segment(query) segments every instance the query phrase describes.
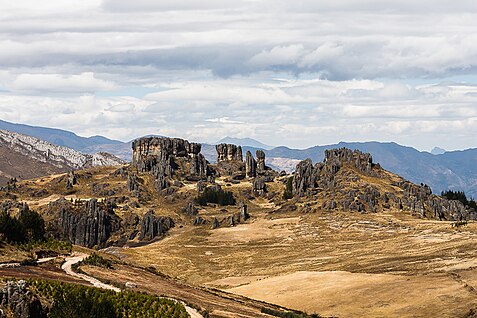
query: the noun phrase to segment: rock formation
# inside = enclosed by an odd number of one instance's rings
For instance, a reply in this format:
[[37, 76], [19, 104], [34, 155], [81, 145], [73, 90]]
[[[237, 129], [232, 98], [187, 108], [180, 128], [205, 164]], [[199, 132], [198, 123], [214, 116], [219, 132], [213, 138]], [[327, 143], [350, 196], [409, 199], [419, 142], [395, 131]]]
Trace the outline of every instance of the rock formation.
[[4, 313], [4, 311], [10, 311], [14, 318], [47, 318], [47, 308], [43, 307], [39, 299], [28, 290], [28, 283], [22, 279], [18, 281], [9, 281], [4, 288], [0, 288], [0, 317], [7, 317]]
[[242, 150], [241, 146], [239, 146], [232, 144], [218, 144], [217, 146], [216, 144], [217, 158], [217, 163], [219, 163], [225, 161], [238, 161], [242, 162], [243, 161]]
[[[325, 158], [324, 162], [313, 165], [310, 159], [303, 160], [297, 166], [293, 177], [292, 190], [293, 195], [301, 197], [308, 195], [319, 195], [323, 200], [321, 208], [327, 210], [341, 209], [345, 211], [368, 212], [373, 213], [391, 208], [408, 211], [417, 216], [441, 220], [465, 220], [477, 218], [477, 212], [466, 208], [461, 202], [449, 200], [432, 194], [431, 188], [424, 184], [417, 185], [402, 179], [398, 182], [389, 180], [389, 176], [379, 165], [373, 163], [371, 155], [342, 148], [340, 149], [333, 149], [325, 151]], [[363, 175], [368, 179], [388, 180], [395, 189], [400, 189], [400, 191], [386, 192], [381, 190], [376, 186], [367, 182]]]
[[142, 240], [151, 240], [157, 237], [165, 234], [170, 228], [174, 227], [174, 222], [171, 217], [160, 216], [156, 216], [153, 210], [149, 210], [141, 221], [141, 227], [139, 239]]
[[252, 189], [254, 194], [258, 196], [260, 196], [266, 193], [266, 186], [265, 179], [261, 177], [257, 177], [259, 178], [254, 179], [252, 185]]
[[71, 203], [64, 199], [60, 199], [50, 204], [49, 208], [51, 212], [59, 209], [58, 230], [63, 238], [68, 240], [74, 244], [84, 246], [91, 248], [95, 246], [104, 247], [111, 233], [119, 229], [119, 225], [120, 219], [115, 215], [111, 205], [98, 202], [97, 199], [92, 199], [84, 203], [80, 202], [79, 207], [74, 208]]
[[266, 169], [265, 160], [265, 154], [263, 150], [258, 150], [256, 151], [257, 165], [257, 172], [259, 175], [265, 173]]
[[127, 177], [127, 187], [128, 191], [132, 192], [139, 191], [139, 182], [138, 178], [136, 174], [129, 174]]
[[246, 176], [249, 178], [255, 178], [257, 174], [257, 163], [253, 157], [250, 151], [247, 151], [246, 155], [245, 170]]
[[198, 211], [198, 210], [191, 201], [185, 206], [187, 207], [183, 208], [183, 212], [188, 215], [193, 216], [197, 215]]
[[71, 191], [72, 190], [74, 185], [77, 183], [77, 179], [75, 174], [74, 171], [69, 171], [67, 175], [66, 184], [66, 189], [67, 191]]
[[205, 178], [209, 175], [208, 164], [204, 156], [200, 153], [201, 149], [201, 145], [197, 143], [191, 143], [186, 140], [175, 138], [167, 138], [149, 137], [135, 140], [132, 145], [133, 153], [133, 159], [132, 164], [139, 172], [148, 172], [156, 178], [156, 187], [158, 191], [168, 188], [171, 184], [166, 178], [179, 177], [179, 171], [181, 177], [188, 178]]

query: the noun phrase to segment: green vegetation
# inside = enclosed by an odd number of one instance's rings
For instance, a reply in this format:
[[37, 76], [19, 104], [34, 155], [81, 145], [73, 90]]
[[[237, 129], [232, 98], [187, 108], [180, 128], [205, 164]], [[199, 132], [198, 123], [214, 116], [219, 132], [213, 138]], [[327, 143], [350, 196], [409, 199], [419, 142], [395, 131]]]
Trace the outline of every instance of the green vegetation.
[[443, 191], [441, 192], [441, 196], [450, 200], [457, 200], [464, 204], [466, 206], [472, 208], [477, 211], [477, 202], [472, 198], [468, 199], [463, 191], [458, 191], [446, 190], [448, 191]]
[[19, 245], [19, 248], [26, 251], [53, 251], [59, 254], [67, 254], [71, 253], [72, 248], [72, 244], [70, 242], [57, 240], [52, 238], [46, 238], [41, 240], [34, 240], [28, 241]]
[[457, 221], [452, 223], [452, 227], [454, 227], [459, 228], [459, 227], [468, 225], [468, 221], [466, 220], [460, 220], [462, 221]]
[[293, 196], [293, 177], [289, 177], [287, 180], [286, 187], [283, 195], [283, 199], [287, 200], [292, 198]]
[[51, 300], [53, 305], [49, 313], [49, 317], [57, 318], [62, 317], [75, 318], [104, 317], [102, 318], [136, 317], [149, 317], [182, 318], [189, 317], [184, 307], [172, 300], [166, 299], [151, 295], [126, 291], [118, 293], [112, 291], [72, 284], [49, 281], [36, 280], [31, 282], [32, 289], [43, 297]]
[[261, 312], [272, 316], [284, 318], [317, 318], [321, 317], [317, 314], [308, 315], [308, 314], [302, 312], [288, 311], [282, 311], [264, 307], [261, 307]]
[[226, 191], [219, 189], [207, 188], [196, 198], [196, 202], [200, 205], [204, 206], [208, 203], [216, 203], [222, 206], [229, 205], [235, 205], [236, 201], [234, 197], [232, 192]]
[[92, 253], [91, 255], [87, 257], [83, 260], [75, 265], [88, 265], [100, 267], [110, 269], [112, 268], [112, 261], [104, 258], [99, 255], [96, 253]]
[[4, 211], [0, 212], [0, 238], [4, 238], [8, 243], [24, 243], [30, 241], [44, 240], [45, 228], [44, 221], [39, 214], [29, 209], [27, 205], [24, 205], [22, 209], [21, 209], [17, 218], [11, 216], [8, 211]]

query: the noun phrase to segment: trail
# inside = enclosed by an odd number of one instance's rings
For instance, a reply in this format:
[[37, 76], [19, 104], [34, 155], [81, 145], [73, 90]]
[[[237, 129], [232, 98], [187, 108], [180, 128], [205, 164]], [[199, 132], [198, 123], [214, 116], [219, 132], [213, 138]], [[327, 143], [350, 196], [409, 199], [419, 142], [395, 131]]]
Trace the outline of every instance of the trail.
[[[94, 286], [98, 288], [104, 288], [102, 289], [112, 290], [116, 292], [121, 292], [121, 289], [112, 285], [107, 284], [103, 283], [97, 279], [88, 275], [74, 272], [71, 266], [77, 263], [89, 256], [83, 253], [74, 253], [69, 256], [65, 258], [65, 261], [61, 267], [68, 275], [82, 279], [89, 282]], [[177, 300], [175, 299], [171, 299], [183, 305], [191, 318], [204, 318], [197, 310], [188, 306], [182, 301]]]

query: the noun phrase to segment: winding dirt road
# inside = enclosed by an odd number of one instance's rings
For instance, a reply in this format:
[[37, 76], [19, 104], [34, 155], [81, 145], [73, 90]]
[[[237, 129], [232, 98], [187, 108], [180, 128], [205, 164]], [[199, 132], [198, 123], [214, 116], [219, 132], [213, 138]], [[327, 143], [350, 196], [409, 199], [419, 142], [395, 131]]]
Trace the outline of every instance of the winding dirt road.
[[[72, 265], [76, 264], [86, 258], [89, 255], [82, 253], [74, 253], [70, 256], [66, 257], [64, 262], [61, 267], [68, 275], [85, 280], [92, 284], [94, 286], [98, 288], [104, 288], [102, 289], [112, 290], [116, 292], [121, 292], [121, 289], [112, 285], [106, 284], [93, 277], [89, 276], [85, 274], [77, 273], [72, 270]], [[172, 300], [182, 304], [191, 318], [205, 318], [196, 310], [188, 306], [183, 302], [175, 299]]]

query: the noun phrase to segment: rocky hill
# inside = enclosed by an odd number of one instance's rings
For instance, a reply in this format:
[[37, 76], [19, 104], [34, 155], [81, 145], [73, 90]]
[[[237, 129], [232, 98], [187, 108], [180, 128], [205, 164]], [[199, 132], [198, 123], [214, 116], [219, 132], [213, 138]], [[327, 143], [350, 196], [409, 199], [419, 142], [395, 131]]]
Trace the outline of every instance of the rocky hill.
[[24, 179], [46, 175], [61, 172], [96, 166], [111, 166], [123, 164], [122, 160], [108, 153], [84, 154], [69, 148], [55, 145], [37, 138], [17, 133], [4, 130], [0, 130], [0, 150], [3, 154], [0, 167], [0, 174], [3, 179], [14, 178]]

